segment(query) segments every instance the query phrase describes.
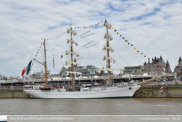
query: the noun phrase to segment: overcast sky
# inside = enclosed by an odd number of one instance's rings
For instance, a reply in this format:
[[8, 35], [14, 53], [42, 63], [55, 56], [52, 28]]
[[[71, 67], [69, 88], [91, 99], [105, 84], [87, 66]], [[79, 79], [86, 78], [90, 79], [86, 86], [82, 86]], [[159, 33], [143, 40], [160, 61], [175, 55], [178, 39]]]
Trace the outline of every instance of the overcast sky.
[[[60, 37], [56, 39], [47, 41], [47, 50], [48, 70], [50, 70], [52, 75], [58, 73], [63, 65], [65, 66], [65, 61], [70, 59], [65, 55], [65, 51], [69, 49], [69, 45], [67, 43], [67, 39], [70, 38], [68, 34], [63, 33], [68, 29], [71, 21], [73, 29], [78, 33], [73, 38], [78, 44], [77, 48], [74, 45], [74, 50], [82, 56], [90, 58], [82, 60], [78, 60], [83, 66], [90, 65], [94, 65], [99, 68], [105, 67], [105, 63], [102, 60], [105, 54], [102, 48], [105, 44], [104, 34], [106, 30], [102, 23], [106, 20], [115, 28], [108, 31], [114, 38], [110, 43], [111, 47], [115, 49], [115, 53], [111, 53], [111, 57], [115, 59], [117, 63], [112, 65], [113, 68], [122, 68], [126, 66], [134, 66], [141, 65], [150, 58], [161, 55], [165, 61], [168, 60], [173, 71], [178, 62], [179, 57], [182, 56], [181, 52], [182, 52], [182, 0], [149, 0], [145, 1], [141, 0], [116, 0], [112, 1], [104, 0], [90, 1], [88, 0], [84, 1], [44, 0], [1, 0], [0, 9], [0, 74], [8, 76], [21, 76], [22, 69], [27, 66], [30, 60], [35, 57], [36, 53], [38, 52], [36, 59], [43, 62], [43, 45], [40, 49], [41, 44], [43, 42], [42, 38], [53, 38]], [[43, 67], [34, 61], [32, 68], [32, 73], [41, 71]], [[120, 34], [137, 48], [135, 51], [133, 47], [128, 45], [119, 35]], [[98, 44], [96, 46], [85, 48], [81, 47], [92, 41], [93, 41], [90, 45]], [[80, 39], [80, 35], [90, 30], [91, 31], [84, 35], [95, 34]], [[83, 27], [89, 27], [91, 25], [99, 24], [99, 26], [84, 29]], [[53, 54], [55, 58], [55, 68], [53, 68]], [[120, 33], [116, 35], [115, 29]], [[61, 55], [63, 55], [63, 59], [59, 59]], [[141, 51], [144, 55], [140, 55]], [[140, 52], [136, 53], [138, 49]], [[76, 27], [81, 27], [83, 28], [75, 28]]]

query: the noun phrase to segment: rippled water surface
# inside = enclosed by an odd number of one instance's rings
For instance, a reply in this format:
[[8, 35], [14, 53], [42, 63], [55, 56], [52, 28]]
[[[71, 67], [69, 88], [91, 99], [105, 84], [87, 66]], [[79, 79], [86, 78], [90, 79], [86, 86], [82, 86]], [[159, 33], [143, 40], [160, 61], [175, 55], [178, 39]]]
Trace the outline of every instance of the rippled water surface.
[[131, 99], [0, 99], [0, 115], [182, 115], [182, 98], [133, 98]]

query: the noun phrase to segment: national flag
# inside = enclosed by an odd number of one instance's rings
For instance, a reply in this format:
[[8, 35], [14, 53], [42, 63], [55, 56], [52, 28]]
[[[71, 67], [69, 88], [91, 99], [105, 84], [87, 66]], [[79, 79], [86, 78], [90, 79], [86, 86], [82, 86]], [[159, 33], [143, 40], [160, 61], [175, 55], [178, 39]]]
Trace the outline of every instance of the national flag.
[[126, 43], [128, 40], [125, 40]]
[[31, 60], [28, 65], [28, 66], [25, 67], [22, 71], [22, 77], [24, 78], [25, 75], [28, 75], [31, 69], [31, 66], [32, 60]]
[[143, 54], [142, 52], [141, 54]]
[[165, 71], [164, 67], [162, 70], [163, 71]]
[[136, 51], [139, 52], [139, 50]]
[[61, 55], [60, 59], [64, 58], [63, 57], [63, 55]]
[[136, 49], [136, 47], [133, 48]]
[[119, 34], [119, 32], [116, 33]]
[[146, 57], [146, 55], [143, 56]]
[[120, 36], [121, 37], [122, 37], [121, 33]]
[[116, 30], [115, 28], [114, 32], [118, 31]]
[[129, 41], [128, 46], [130, 43]]
[[132, 43], [131, 46], [134, 46]]
[[114, 27], [111, 28], [114, 29]]
[[124, 37], [121, 39], [126, 39]]

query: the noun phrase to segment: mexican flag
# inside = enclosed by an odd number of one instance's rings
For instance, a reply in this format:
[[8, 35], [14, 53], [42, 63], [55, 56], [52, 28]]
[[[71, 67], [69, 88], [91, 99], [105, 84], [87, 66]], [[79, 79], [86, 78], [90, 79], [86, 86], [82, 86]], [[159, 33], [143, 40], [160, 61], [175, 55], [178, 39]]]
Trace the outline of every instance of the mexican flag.
[[31, 69], [31, 66], [32, 60], [31, 60], [28, 65], [28, 66], [25, 67], [22, 71], [22, 77], [24, 78], [25, 75], [28, 75]]

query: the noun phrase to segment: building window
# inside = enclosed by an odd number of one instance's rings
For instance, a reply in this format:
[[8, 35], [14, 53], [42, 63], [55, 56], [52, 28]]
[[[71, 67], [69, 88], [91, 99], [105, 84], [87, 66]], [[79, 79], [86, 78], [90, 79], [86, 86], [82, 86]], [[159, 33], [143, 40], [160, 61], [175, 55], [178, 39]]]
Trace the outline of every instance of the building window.
[[182, 77], [180, 77], [180, 81], [182, 81]]
[[132, 71], [124, 71], [124, 73], [132, 73]]

